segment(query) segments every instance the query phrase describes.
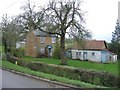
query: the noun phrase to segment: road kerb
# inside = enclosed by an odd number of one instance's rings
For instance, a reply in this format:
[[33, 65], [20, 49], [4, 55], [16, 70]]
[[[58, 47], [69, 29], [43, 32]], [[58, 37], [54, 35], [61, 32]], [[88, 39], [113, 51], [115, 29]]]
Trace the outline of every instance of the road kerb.
[[2, 68], [2, 70], [8, 71], [13, 73], [25, 76], [39, 80], [40, 80], [51, 83], [59, 85], [64, 86], [68, 88], [81, 88], [73, 85], [72, 85], [59, 82], [55, 81], [51, 81], [51, 80], [39, 77], [28, 74], [24, 73], [11, 69]]

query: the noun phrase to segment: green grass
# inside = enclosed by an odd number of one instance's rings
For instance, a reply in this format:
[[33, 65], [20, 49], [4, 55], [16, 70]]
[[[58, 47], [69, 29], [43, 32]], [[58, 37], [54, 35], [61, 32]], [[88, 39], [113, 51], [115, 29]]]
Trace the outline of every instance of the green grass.
[[2, 62], [2, 67], [11, 69], [19, 71], [23, 73], [24, 73], [36, 76], [49, 79], [55, 81], [62, 82], [63, 83], [70, 84], [82, 87], [90, 88], [94, 88], [97, 87], [101, 88], [104, 86], [93, 85], [89, 83], [82, 82], [77, 80], [68, 79], [66, 78], [53, 75], [44, 73], [31, 70], [27, 68], [22, 67], [9, 62], [5, 60], [1, 61], [0, 62], [1, 64]]
[[[93, 62], [85, 61], [71, 60], [66, 61], [68, 62], [68, 66], [80, 68], [89, 69], [97, 71], [101, 71], [108, 72], [114, 75], [118, 75], [118, 62], [105, 64], [101, 63], [97, 63]], [[21, 59], [28, 61], [29, 61], [44, 62], [50, 64], [54, 64], [59, 65], [60, 63], [60, 59], [45, 58], [38, 58], [28, 57], [24, 57]]]
[[0, 52], [4, 53], [2, 52], [4, 52], [4, 47], [2, 46], [0, 46]]

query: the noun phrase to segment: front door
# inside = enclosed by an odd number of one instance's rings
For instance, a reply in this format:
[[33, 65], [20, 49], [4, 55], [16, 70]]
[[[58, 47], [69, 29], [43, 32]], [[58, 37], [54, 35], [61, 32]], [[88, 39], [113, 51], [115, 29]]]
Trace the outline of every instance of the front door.
[[52, 55], [52, 48], [48, 48], [48, 57], [51, 57]]
[[106, 52], [104, 51], [102, 51], [101, 61], [102, 63], [106, 63], [106, 57], [107, 59]]
[[50, 57], [52, 56], [52, 49], [53, 49], [52, 45], [48, 45], [46, 46], [47, 52], [47, 56]]
[[87, 60], [88, 59], [87, 56], [87, 52], [83, 52], [83, 60]]

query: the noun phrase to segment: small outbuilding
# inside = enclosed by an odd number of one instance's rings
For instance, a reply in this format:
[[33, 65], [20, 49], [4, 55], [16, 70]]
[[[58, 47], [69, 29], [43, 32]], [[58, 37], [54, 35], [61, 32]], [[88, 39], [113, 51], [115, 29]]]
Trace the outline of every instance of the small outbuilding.
[[82, 48], [78, 45], [74, 44], [74, 46], [73, 47], [68, 49], [67, 52], [67, 56], [70, 58], [74, 59], [87, 60], [95, 62], [98, 62], [107, 63], [111, 61], [116, 61], [117, 59], [117, 55], [116, 54], [111, 52], [107, 50], [107, 45], [105, 41], [101, 40], [88, 40], [90, 41], [86, 41], [85, 40], [84, 45]]

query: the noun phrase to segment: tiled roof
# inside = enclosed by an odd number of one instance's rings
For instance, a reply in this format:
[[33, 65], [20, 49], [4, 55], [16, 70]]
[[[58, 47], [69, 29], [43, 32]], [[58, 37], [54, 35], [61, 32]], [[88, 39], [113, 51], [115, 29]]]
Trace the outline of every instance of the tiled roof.
[[37, 36], [48, 36], [53, 37], [57, 35], [53, 34], [49, 34], [39, 30], [34, 30], [33, 33]]
[[94, 50], [92, 49], [97, 50], [106, 50], [107, 48], [106, 42], [103, 40], [88, 40], [90, 41], [85, 41], [82, 47], [78, 44], [74, 44], [73, 48], [80, 49], [85, 49]]
[[39, 30], [34, 30], [33, 33], [37, 36], [41, 35], [39, 36], [45, 36], [46, 34], [46, 33]]

